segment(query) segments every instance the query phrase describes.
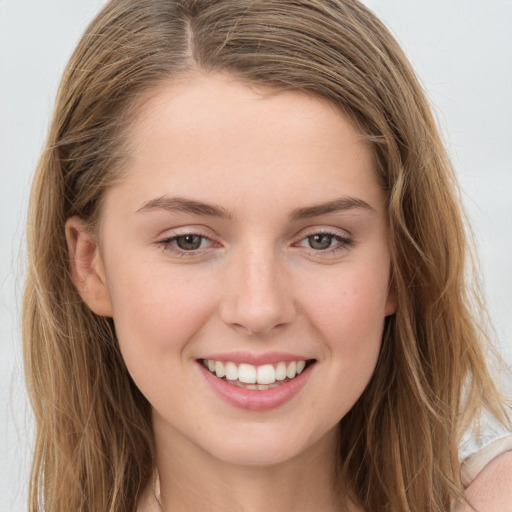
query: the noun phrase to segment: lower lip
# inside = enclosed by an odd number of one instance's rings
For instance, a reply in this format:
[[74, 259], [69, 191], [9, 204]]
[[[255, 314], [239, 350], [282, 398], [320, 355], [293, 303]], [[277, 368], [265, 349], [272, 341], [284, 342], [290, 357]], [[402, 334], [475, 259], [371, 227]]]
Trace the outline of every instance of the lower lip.
[[238, 408], [253, 411], [263, 411], [276, 408], [284, 404], [293, 398], [304, 386], [314, 365], [310, 365], [298, 376], [274, 388], [265, 390], [254, 390], [238, 387], [225, 381], [215, 376], [209, 371], [199, 361], [198, 365], [206, 381], [221, 398], [231, 405]]

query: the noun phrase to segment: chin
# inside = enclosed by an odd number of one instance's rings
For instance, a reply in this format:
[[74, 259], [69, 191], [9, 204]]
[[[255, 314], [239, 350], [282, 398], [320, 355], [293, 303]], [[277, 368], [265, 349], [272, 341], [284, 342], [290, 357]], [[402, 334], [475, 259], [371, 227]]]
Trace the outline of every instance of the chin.
[[224, 449], [216, 449], [211, 455], [224, 463], [239, 466], [267, 467], [280, 465], [295, 458], [301, 451], [293, 450], [287, 450], [280, 447], [279, 450], [274, 449], [273, 445], [268, 446], [250, 447], [245, 446], [239, 450], [232, 447], [227, 447]]
[[268, 431], [262, 423], [257, 431], [251, 435], [244, 435], [237, 437], [231, 435], [229, 440], [225, 439], [221, 442], [211, 443], [209, 451], [211, 456], [226, 463], [241, 466], [257, 466], [264, 467], [275, 466], [296, 460], [306, 456], [312, 446], [322, 442], [319, 440], [312, 440], [306, 436], [299, 436], [291, 437], [289, 430], [281, 435]]

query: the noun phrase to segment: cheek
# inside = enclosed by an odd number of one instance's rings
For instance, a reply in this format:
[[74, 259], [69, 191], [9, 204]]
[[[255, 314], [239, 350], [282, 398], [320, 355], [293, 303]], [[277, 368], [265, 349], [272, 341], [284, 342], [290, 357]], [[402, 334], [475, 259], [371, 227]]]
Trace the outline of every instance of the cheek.
[[139, 372], [147, 362], [148, 367], [156, 361], [163, 365], [175, 366], [181, 358], [167, 357], [170, 352], [174, 355], [183, 353], [189, 340], [198, 333], [211, 314], [213, 306], [212, 293], [206, 293], [204, 286], [198, 286], [197, 281], [167, 271], [162, 273], [156, 265], [143, 270], [117, 266], [114, 272], [110, 290], [117, 336], [123, 356], [130, 371]]
[[331, 340], [333, 347], [340, 346], [348, 350], [360, 351], [362, 347], [375, 344], [375, 340], [380, 341], [386, 314], [386, 304], [388, 284], [387, 277], [381, 273], [372, 272], [371, 268], [363, 267], [356, 272], [334, 272], [330, 279], [320, 280], [321, 286], [315, 286], [308, 300], [308, 308], [310, 312], [310, 317], [318, 330], [324, 333], [325, 337]]
[[311, 316], [315, 318], [315, 326], [326, 346], [328, 364], [324, 366], [322, 378], [324, 398], [310, 405], [319, 417], [325, 418], [325, 427], [335, 424], [349, 412], [360, 397], [367, 386], [375, 370], [381, 347], [385, 316], [383, 310], [385, 301], [382, 297], [382, 293], [370, 282], [364, 280], [364, 275], [352, 281], [348, 278], [330, 288], [330, 295], [326, 289], [322, 300], [317, 296], [315, 311]]
[[322, 281], [323, 285], [315, 288], [308, 301], [310, 320], [325, 345], [330, 363], [325, 380], [332, 386], [330, 393], [336, 403], [334, 409], [339, 411], [340, 417], [348, 411], [359, 397], [368, 383], [374, 371], [380, 350], [386, 313], [387, 283], [387, 276], [380, 273], [371, 272], [369, 268], [361, 268], [360, 272], [339, 272], [329, 280]]

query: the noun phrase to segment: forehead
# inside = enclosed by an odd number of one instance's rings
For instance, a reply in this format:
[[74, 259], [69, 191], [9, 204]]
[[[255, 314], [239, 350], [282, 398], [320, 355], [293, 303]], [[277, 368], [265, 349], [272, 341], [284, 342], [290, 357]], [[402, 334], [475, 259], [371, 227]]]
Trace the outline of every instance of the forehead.
[[[202, 142], [217, 142], [215, 136], [238, 135], [240, 130], [258, 132], [259, 139], [286, 125], [287, 131], [280, 134], [281, 143], [288, 134], [287, 139], [295, 143], [300, 136], [313, 139], [318, 133], [318, 128], [323, 124], [325, 131], [335, 129], [338, 135], [343, 130], [342, 136], [336, 141], [339, 147], [345, 144], [357, 143], [369, 147], [368, 141], [334, 103], [316, 94], [306, 91], [279, 89], [242, 82], [227, 73], [203, 74], [187, 74], [176, 82], [166, 82], [150, 90], [137, 104], [135, 122], [127, 132], [135, 137], [142, 132], [161, 129], [165, 123], [168, 128], [179, 127], [180, 134], [184, 136], [196, 134], [198, 129], [211, 129], [210, 137]], [[172, 114], [172, 126], [169, 122]]]
[[373, 154], [370, 145], [341, 111], [326, 100], [298, 91], [275, 92], [269, 89], [250, 87], [227, 75], [198, 75], [178, 83], [165, 84], [153, 90], [140, 105], [137, 115], [128, 130], [129, 154], [126, 177], [141, 194], [159, 196], [179, 190], [181, 195], [197, 194], [206, 200], [214, 194], [217, 202], [232, 199], [235, 192], [238, 197], [253, 197], [258, 194], [280, 194], [280, 200], [306, 195], [314, 202], [325, 202], [325, 195], [339, 196], [347, 193], [379, 196], [380, 192], [374, 173]]

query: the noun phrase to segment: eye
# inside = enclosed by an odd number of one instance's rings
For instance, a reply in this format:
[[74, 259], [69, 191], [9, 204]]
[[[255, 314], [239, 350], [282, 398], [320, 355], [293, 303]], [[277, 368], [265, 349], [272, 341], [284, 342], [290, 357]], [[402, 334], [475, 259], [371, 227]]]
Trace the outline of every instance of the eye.
[[330, 248], [332, 243], [334, 239], [333, 235], [322, 233], [311, 235], [306, 238], [310, 247], [316, 250], [324, 250]]
[[311, 234], [304, 238], [297, 244], [298, 246], [313, 250], [315, 252], [323, 252], [330, 253], [344, 250], [353, 243], [348, 236], [344, 236], [338, 233], [324, 232], [317, 232]]
[[188, 234], [175, 237], [171, 240], [174, 240], [178, 248], [185, 251], [190, 251], [199, 249], [202, 245], [206, 238], [200, 235], [194, 234]]
[[189, 256], [198, 255], [202, 253], [204, 249], [207, 249], [214, 245], [214, 242], [206, 236], [196, 233], [185, 233], [181, 234], [178, 234], [164, 239], [157, 242], [158, 245], [163, 247], [164, 251], [168, 251], [180, 256]]

